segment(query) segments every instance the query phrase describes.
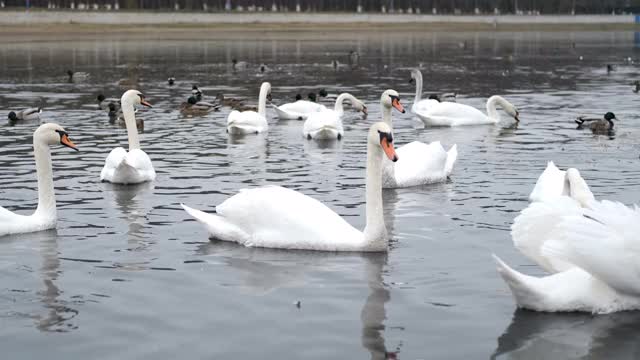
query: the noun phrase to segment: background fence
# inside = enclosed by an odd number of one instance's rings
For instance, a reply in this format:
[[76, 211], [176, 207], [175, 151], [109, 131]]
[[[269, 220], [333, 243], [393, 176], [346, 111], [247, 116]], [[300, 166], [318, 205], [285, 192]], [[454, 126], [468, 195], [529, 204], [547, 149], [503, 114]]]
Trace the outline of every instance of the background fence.
[[230, 11], [272, 11], [285, 12], [289, 11], [308, 12], [367, 12], [445, 14], [607, 14], [637, 13], [640, 8], [640, 0], [265, 0], [261, 1], [257, 0], [0, 0], [0, 8], [29, 8], [95, 10], [134, 10], [209, 11], [213, 12]]

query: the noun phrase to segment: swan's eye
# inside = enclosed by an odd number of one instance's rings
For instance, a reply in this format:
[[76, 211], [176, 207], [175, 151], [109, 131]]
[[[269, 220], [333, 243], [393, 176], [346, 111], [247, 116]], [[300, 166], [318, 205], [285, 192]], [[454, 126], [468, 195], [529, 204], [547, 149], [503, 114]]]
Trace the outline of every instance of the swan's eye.
[[393, 138], [391, 133], [389, 133], [378, 130], [380, 138], [381, 143], [383, 139], [386, 139], [388, 143], [392, 143], [393, 142]]

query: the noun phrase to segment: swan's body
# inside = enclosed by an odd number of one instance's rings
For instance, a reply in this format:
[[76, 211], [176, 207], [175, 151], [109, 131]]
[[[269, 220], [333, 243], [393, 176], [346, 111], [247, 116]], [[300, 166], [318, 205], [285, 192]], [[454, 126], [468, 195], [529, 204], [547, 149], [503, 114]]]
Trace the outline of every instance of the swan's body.
[[42, 108], [27, 108], [17, 112], [11, 111], [8, 115], [8, 119], [11, 121], [29, 121], [40, 120], [40, 115], [42, 112]]
[[309, 115], [316, 112], [322, 111], [328, 109], [323, 105], [312, 101], [306, 100], [299, 100], [292, 103], [287, 103], [280, 106], [275, 107], [276, 112], [279, 118], [283, 120], [306, 120]]
[[129, 146], [128, 153], [124, 148], [119, 147], [112, 150], [107, 157], [100, 177], [102, 181], [121, 184], [135, 184], [155, 180], [156, 173], [149, 157], [140, 147], [134, 111], [134, 104], [141, 104], [150, 107], [150, 104], [144, 100], [144, 96], [138, 90], [129, 90], [123, 94], [121, 102], [128, 136]]
[[488, 99], [486, 107], [487, 109], [487, 114], [482, 113], [481, 111], [468, 105], [451, 102], [443, 102], [431, 103], [431, 105], [423, 109], [418, 109], [415, 113], [427, 126], [461, 126], [468, 125], [497, 124], [500, 120], [500, 116], [496, 108], [498, 104], [511, 116], [517, 121], [519, 121], [519, 114], [516, 108], [506, 100], [500, 96], [494, 95]]
[[341, 119], [344, 113], [343, 104], [345, 100], [349, 100], [354, 108], [367, 114], [367, 109], [363, 102], [359, 100], [352, 95], [347, 93], [342, 93], [337, 99], [333, 110], [325, 109], [317, 112], [313, 112], [309, 114], [303, 126], [303, 136], [309, 139], [324, 140], [341, 139], [344, 134], [344, 131]]
[[57, 220], [56, 205], [52, 172], [50, 146], [60, 144], [78, 150], [75, 146], [69, 139], [67, 134], [62, 127], [56, 124], [50, 123], [40, 126], [34, 133], [33, 143], [38, 183], [38, 206], [35, 212], [31, 215], [27, 216], [14, 213], [0, 206], [0, 236], [11, 234], [32, 232], [55, 228]]
[[[385, 161], [383, 173], [383, 188], [395, 188], [415, 186], [446, 181], [452, 171], [455, 162], [457, 158], [457, 146], [453, 145], [448, 152], [447, 152], [438, 141], [428, 144], [415, 141], [397, 148], [399, 160], [396, 162]], [[393, 90], [388, 90], [383, 93], [380, 101], [382, 107], [383, 121], [393, 128], [392, 117], [392, 106], [402, 113], [406, 110], [399, 105], [399, 96], [397, 92]]]
[[259, 97], [258, 111], [244, 111], [242, 112], [234, 110], [228, 115], [227, 122], [227, 132], [231, 134], [245, 134], [260, 133], [265, 131], [268, 129], [268, 125], [266, 117], [266, 101], [270, 97], [271, 85], [267, 82], [265, 82], [261, 85]]
[[329, 251], [387, 251], [388, 239], [383, 216], [381, 180], [381, 164], [385, 153], [391, 159], [396, 158], [392, 143], [391, 129], [385, 123], [375, 123], [368, 132], [366, 190], [366, 226], [363, 232], [354, 228], [341, 217], [319, 201], [295, 191], [276, 186], [270, 186], [249, 190], [243, 190], [216, 207], [217, 214], [210, 214], [181, 205], [186, 211], [204, 225], [212, 238], [219, 240], [235, 242], [247, 246], [275, 248]]
[[[542, 195], [516, 218], [512, 227], [512, 235], [515, 246], [525, 255], [551, 274], [540, 278], [525, 275], [516, 271], [497, 258], [498, 270], [509, 286], [519, 307], [540, 311], [558, 312], [563, 311], [582, 311], [594, 313], [608, 313], [618, 311], [640, 309], [640, 272], [636, 262], [640, 255], [640, 244], [636, 238], [640, 228], [640, 210], [609, 201], [596, 201], [576, 169], [568, 169], [563, 180], [552, 189], [563, 188], [563, 195], [553, 196], [552, 192], [537, 191]], [[547, 176], [542, 183], [539, 178], [537, 187], [547, 184], [559, 173], [551, 163], [545, 171]]]

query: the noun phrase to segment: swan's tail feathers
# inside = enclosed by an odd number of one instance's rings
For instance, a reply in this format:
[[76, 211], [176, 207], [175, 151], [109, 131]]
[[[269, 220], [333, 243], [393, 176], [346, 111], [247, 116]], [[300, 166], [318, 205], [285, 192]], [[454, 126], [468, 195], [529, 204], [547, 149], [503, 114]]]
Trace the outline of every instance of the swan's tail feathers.
[[458, 154], [457, 150], [457, 146], [455, 143], [449, 150], [447, 153], [447, 158], [445, 164], [445, 172], [446, 176], [448, 176], [452, 173], [453, 167], [457, 159]]
[[518, 307], [536, 310], [538, 306], [543, 302], [544, 294], [540, 292], [536, 285], [536, 278], [522, 274], [510, 267], [494, 254], [492, 256], [498, 265], [497, 270], [510, 289], [516, 301]]
[[207, 213], [196, 209], [191, 208], [181, 203], [182, 208], [190, 215], [198, 221], [203, 224], [209, 233], [210, 238], [225, 241], [236, 242], [245, 245], [250, 244], [250, 236], [243, 230], [230, 222], [221, 216]]
[[569, 168], [566, 173], [566, 177], [570, 184], [569, 188], [570, 196], [581, 204], [582, 207], [588, 207], [595, 199], [594, 195], [590, 190], [586, 182], [581, 176], [578, 170], [574, 168]]
[[113, 177], [116, 179], [136, 179], [140, 176], [137, 168], [128, 162], [125, 156], [118, 165], [115, 170], [114, 174], [117, 174]]

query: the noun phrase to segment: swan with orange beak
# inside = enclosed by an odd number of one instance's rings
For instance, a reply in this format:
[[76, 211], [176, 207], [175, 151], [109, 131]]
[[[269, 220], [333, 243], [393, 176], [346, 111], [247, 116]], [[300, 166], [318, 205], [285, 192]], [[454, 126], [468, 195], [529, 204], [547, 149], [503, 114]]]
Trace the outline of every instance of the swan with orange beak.
[[125, 121], [128, 136], [129, 148], [128, 153], [124, 148], [120, 147], [113, 149], [105, 160], [105, 165], [101, 173], [101, 180], [113, 183], [124, 184], [135, 184], [155, 180], [156, 173], [149, 157], [145, 152], [140, 149], [140, 145], [136, 123], [134, 105], [142, 105], [151, 108], [151, 104], [147, 102], [143, 94], [137, 90], [129, 90], [123, 94], [121, 99], [122, 109]]

